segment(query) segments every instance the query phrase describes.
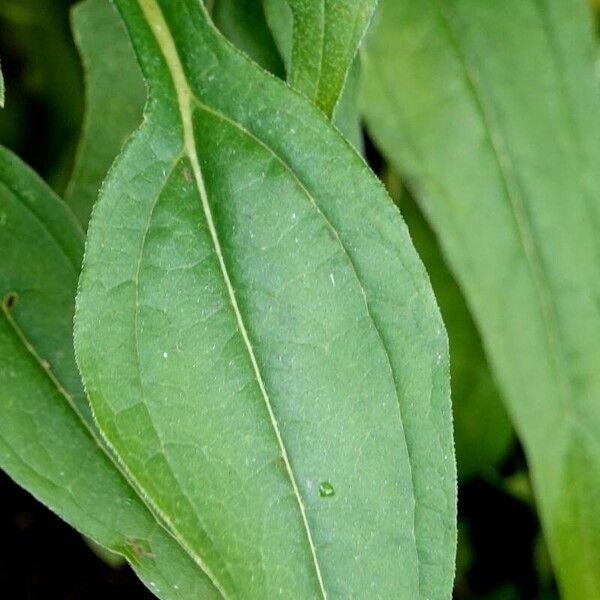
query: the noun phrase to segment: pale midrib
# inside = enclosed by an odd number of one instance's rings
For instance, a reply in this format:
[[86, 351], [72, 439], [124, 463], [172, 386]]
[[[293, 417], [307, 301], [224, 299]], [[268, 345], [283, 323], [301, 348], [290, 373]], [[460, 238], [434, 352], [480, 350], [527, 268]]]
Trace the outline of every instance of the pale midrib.
[[210, 207], [195, 145], [192, 118], [192, 103], [193, 97], [174, 42], [161, 10], [155, 0], [137, 0], [161, 50], [173, 80], [173, 84], [176, 92], [181, 116], [184, 136], [184, 146], [190, 160], [194, 177], [199, 193], [202, 207], [215, 251], [240, 333], [246, 347], [259, 388], [264, 400], [277, 441], [293, 490], [300, 511], [322, 596], [325, 600], [327, 596], [314, 542], [303, 502], [272, 405], [240, 310], [224, 259], [220, 243]]

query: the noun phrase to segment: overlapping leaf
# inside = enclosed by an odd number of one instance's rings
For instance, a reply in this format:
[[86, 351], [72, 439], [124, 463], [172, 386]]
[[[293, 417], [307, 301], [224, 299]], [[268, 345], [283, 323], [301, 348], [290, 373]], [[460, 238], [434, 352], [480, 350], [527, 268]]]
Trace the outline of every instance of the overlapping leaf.
[[358, 47], [366, 31], [376, 5], [376, 0], [286, 0], [287, 4], [276, 0], [265, 0], [265, 7], [287, 66], [289, 83], [308, 97], [331, 118], [340, 99], [347, 75], [356, 55]]
[[[455, 437], [459, 474], [464, 480], [476, 474], [491, 473], [505, 454], [512, 439], [512, 430], [491, 378], [478, 336], [461, 294], [438, 252], [437, 245], [430, 228], [426, 225], [406, 193], [401, 193], [396, 200], [400, 201], [404, 195], [402, 210], [420, 255], [433, 281], [434, 288], [443, 313], [449, 321], [452, 356], [452, 381]], [[358, 98], [360, 79], [360, 64], [357, 56], [348, 75], [345, 88], [337, 106], [333, 121], [358, 150], [362, 149], [361, 119], [359, 113]], [[290, 72], [292, 60], [292, 34], [294, 21], [286, 4], [275, 0], [266, 0], [267, 12]], [[317, 45], [312, 47], [307, 46], [302, 54], [296, 56], [298, 70], [310, 71], [310, 63], [320, 56], [321, 48]], [[394, 188], [403, 189], [396, 176], [390, 174], [386, 182]], [[345, 73], [347, 64], [331, 65], [331, 69], [339, 69], [342, 77]]]
[[128, 144], [104, 186], [90, 228], [76, 320], [77, 357], [99, 425], [136, 485], [225, 597], [448, 597], [451, 589], [455, 535], [455, 479], [449, 410], [446, 338], [430, 287], [396, 209], [360, 158], [307, 100], [253, 65], [222, 39], [195, 1], [118, 0], [151, 90], [145, 125]]
[[217, 0], [212, 9], [211, 16], [214, 23], [223, 35], [258, 64], [270, 72], [281, 77], [285, 76], [284, 67], [282, 59], [268, 26], [265, 15], [262, 0]]
[[142, 78], [125, 29], [115, 9], [108, 0], [86, 0], [75, 7], [72, 14], [74, 36], [80, 50], [86, 78], [86, 112], [76, 163], [65, 197], [85, 229], [102, 182], [125, 140], [141, 122], [143, 105], [146, 96]]
[[75, 364], [72, 346], [72, 323], [76, 287], [83, 247], [83, 236], [72, 214], [41, 180], [13, 155], [0, 147], [0, 248], [3, 256], [0, 279], [0, 465], [8, 474], [69, 523], [106, 548], [126, 557], [146, 584], [162, 598], [207, 598], [216, 596], [213, 586], [149, 511], [102, 448], [92, 424]]
[[514, 432], [490, 371], [479, 335], [462, 294], [445, 263], [435, 236], [407, 190], [403, 187], [398, 176], [389, 171], [384, 178], [387, 187], [400, 209], [416, 248], [427, 270], [448, 331], [451, 361], [451, 383], [455, 447], [459, 480], [465, 481], [475, 476], [493, 476], [514, 441]]
[[564, 596], [579, 600], [600, 597], [600, 368], [600, 270], [600, 208], [597, 160], [600, 149], [600, 111], [595, 67], [596, 45], [589, 8], [578, 0], [513, 0], [490, 3], [467, 0], [437, 1], [383, 0], [381, 14], [367, 50], [364, 106], [371, 131], [383, 151], [409, 181], [440, 238], [444, 250], [464, 290], [483, 337], [496, 376], [526, 448], [547, 537]]

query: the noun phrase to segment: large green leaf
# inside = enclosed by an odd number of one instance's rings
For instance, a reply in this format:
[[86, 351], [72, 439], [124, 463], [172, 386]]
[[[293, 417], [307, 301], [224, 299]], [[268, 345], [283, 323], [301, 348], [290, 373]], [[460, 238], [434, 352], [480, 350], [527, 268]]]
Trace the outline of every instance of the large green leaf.
[[79, 293], [75, 335], [78, 361], [100, 427], [136, 485], [226, 597], [316, 597], [449, 598], [455, 549], [455, 472], [450, 419], [447, 340], [431, 288], [396, 209], [363, 161], [310, 102], [248, 61], [217, 33], [196, 1], [118, 0], [151, 91], [144, 126], [130, 141], [105, 183], [91, 223]]
[[600, 171], [596, 165], [600, 150], [600, 113], [595, 64], [597, 44], [589, 8], [584, 0], [510, 0], [484, 3], [478, 0], [383, 0], [381, 14], [367, 49], [364, 105], [372, 135], [395, 166], [405, 174], [438, 234], [447, 257], [462, 286], [479, 327], [497, 379], [526, 449], [546, 533], [564, 596], [579, 600], [600, 598], [600, 250]]
[[86, 0], [75, 7], [72, 13], [72, 20], [75, 39], [80, 51], [86, 77], [86, 111], [77, 158], [65, 198], [85, 228], [102, 182], [125, 140], [141, 122], [143, 107], [146, 95], [142, 78], [123, 24], [115, 9], [108, 0]]
[[373, 0], [327, 0], [323, 1], [303, 0], [264, 0], [267, 14], [288, 71], [288, 79], [292, 86], [302, 92], [329, 116], [333, 115], [345, 85], [346, 78], [357, 52], [360, 43], [367, 29], [377, 2]]
[[72, 345], [72, 324], [75, 294], [83, 247], [83, 237], [74, 217], [37, 176], [13, 155], [0, 147], [0, 245], [3, 255], [0, 281], [0, 464], [8, 474], [69, 523], [106, 548], [126, 557], [146, 584], [162, 598], [208, 598], [216, 595], [213, 587], [187, 555], [150, 513], [102, 448], [90, 419], [74, 360]]

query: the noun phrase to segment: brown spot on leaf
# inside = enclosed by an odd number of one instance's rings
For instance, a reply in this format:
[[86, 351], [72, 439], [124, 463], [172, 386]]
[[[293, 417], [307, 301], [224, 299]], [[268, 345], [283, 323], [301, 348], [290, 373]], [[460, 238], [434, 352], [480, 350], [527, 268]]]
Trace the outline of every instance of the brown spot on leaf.
[[140, 541], [128, 537], [126, 540], [127, 545], [137, 557], [142, 558], [154, 558], [155, 556], [146, 546], [145, 544]]

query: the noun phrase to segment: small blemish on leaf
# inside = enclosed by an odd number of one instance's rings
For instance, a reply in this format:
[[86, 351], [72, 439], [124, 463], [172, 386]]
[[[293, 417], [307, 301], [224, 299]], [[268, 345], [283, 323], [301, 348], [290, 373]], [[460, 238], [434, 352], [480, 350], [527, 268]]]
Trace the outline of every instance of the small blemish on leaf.
[[189, 183], [191, 182], [192, 177], [190, 169], [184, 168], [182, 172], [183, 177], [186, 182]]
[[146, 544], [132, 538], [126, 538], [126, 544], [137, 557], [142, 558], [154, 558], [155, 556], [146, 546]]

